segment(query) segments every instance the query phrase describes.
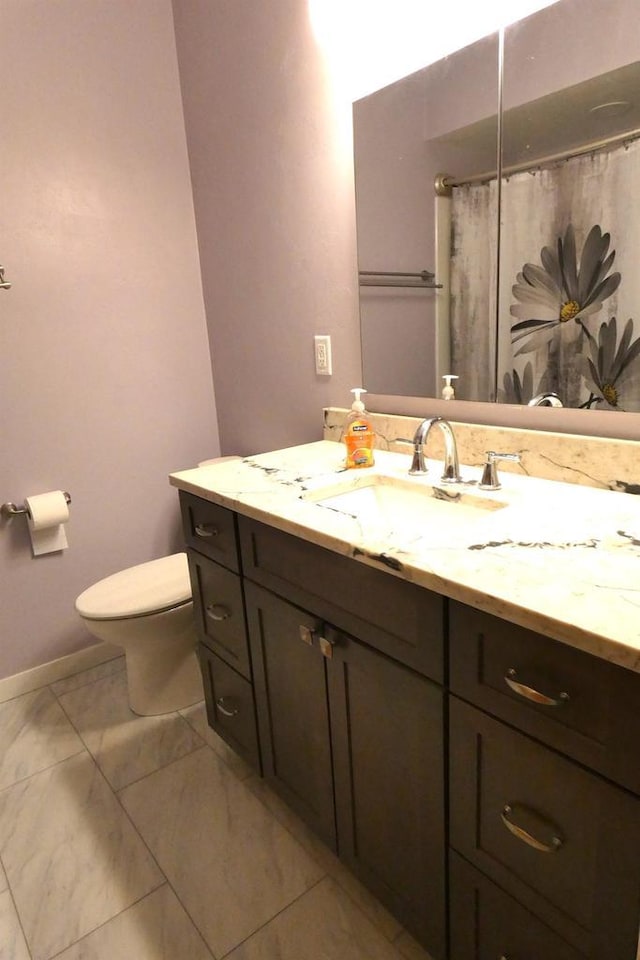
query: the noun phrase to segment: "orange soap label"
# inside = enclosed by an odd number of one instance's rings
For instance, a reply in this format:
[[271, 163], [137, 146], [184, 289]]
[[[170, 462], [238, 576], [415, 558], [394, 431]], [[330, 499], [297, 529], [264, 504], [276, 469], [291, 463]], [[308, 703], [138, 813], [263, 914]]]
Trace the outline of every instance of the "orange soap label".
[[350, 425], [349, 429], [344, 438], [347, 451], [346, 468], [359, 468], [374, 466], [374, 457], [373, 452], [374, 436], [368, 424], [356, 422]]

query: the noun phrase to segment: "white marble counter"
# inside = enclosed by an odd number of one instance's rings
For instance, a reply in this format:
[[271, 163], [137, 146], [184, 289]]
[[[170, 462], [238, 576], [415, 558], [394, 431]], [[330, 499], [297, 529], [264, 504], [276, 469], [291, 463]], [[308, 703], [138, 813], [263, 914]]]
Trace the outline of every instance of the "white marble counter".
[[[480, 472], [477, 467], [460, 467], [465, 482], [460, 492], [493, 502], [501, 508], [480, 510], [472, 520], [462, 523], [454, 517], [457, 504], [447, 504], [434, 519], [396, 528], [361, 519], [313, 501], [316, 492], [347, 480], [366, 485], [374, 474], [406, 479], [411, 455], [378, 450], [374, 469], [345, 472], [343, 444], [320, 441], [243, 459], [232, 460], [171, 474], [170, 481], [174, 486], [345, 555], [564, 642], [640, 673], [640, 496], [503, 472], [501, 490], [487, 493], [477, 489]], [[429, 461], [429, 477], [410, 479], [415, 486], [443, 488], [439, 481], [441, 462]]]

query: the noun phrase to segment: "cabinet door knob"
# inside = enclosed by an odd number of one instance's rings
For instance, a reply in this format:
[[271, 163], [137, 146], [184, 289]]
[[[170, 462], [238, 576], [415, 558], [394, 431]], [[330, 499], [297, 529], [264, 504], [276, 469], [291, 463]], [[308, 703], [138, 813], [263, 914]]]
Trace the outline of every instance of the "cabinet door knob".
[[231, 718], [235, 717], [239, 712], [239, 708], [234, 705], [234, 701], [229, 698], [220, 697], [216, 702], [216, 706], [220, 712], [225, 716]]
[[301, 623], [298, 628], [300, 639], [310, 646], [313, 646], [316, 640], [323, 656], [328, 659], [331, 659], [333, 655], [333, 648], [335, 645], [335, 640], [324, 636], [313, 629]]
[[217, 536], [219, 532], [217, 528], [214, 525], [205, 523], [197, 523], [194, 528], [196, 535], [201, 538], [209, 538]]
[[300, 639], [308, 645], [313, 646], [314, 641], [315, 633], [313, 629], [303, 624], [300, 624], [298, 630], [299, 628], [299, 635]]
[[557, 707], [567, 703], [570, 698], [568, 693], [562, 692], [556, 697], [550, 697], [535, 689], [524, 684], [517, 680], [517, 671], [513, 668], [509, 668], [504, 678], [506, 684], [518, 695], [530, 701], [540, 705], [552, 707]]
[[335, 642], [333, 639], [322, 636], [318, 637], [318, 640], [321, 652], [325, 658], [330, 659], [333, 657], [333, 647], [335, 646]]
[[[507, 803], [503, 808], [501, 815], [502, 822], [513, 835], [537, 851], [547, 853], [555, 853], [560, 849], [564, 842], [557, 829], [536, 812], [520, 804]], [[522, 826], [518, 825], [513, 817], [519, 816], [536, 822], [540, 830], [552, 834], [549, 841], [539, 839]]]
[[206, 607], [206, 615], [212, 620], [218, 622], [223, 621], [231, 617], [231, 611], [223, 605], [217, 604], [211, 604]]

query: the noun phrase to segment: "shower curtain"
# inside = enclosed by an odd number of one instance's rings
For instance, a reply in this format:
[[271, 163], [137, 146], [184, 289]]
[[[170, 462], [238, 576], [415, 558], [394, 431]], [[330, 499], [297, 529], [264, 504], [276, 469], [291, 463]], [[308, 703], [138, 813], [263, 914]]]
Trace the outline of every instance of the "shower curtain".
[[455, 385], [456, 398], [468, 400], [495, 400], [494, 367], [495, 342], [497, 235], [497, 189], [495, 180], [484, 184], [462, 185], [453, 189], [451, 221], [451, 264], [450, 285], [451, 371], [459, 377]]
[[[599, 409], [640, 410], [640, 271], [637, 260], [640, 243], [640, 140], [502, 178], [500, 264], [498, 280], [497, 371], [498, 400], [525, 404], [538, 393], [557, 392], [565, 406]], [[482, 334], [480, 315], [489, 316], [489, 327], [495, 331], [495, 303], [485, 281], [497, 271], [486, 259], [496, 254], [492, 228], [496, 218], [495, 184], [455, 188], [453, 207], [452, 308], [456, 357], [464, 378], [488, 375], [493, 363], [486, 331]], [[487, 369], [474, 374], [474, 367], [482, 365]]]

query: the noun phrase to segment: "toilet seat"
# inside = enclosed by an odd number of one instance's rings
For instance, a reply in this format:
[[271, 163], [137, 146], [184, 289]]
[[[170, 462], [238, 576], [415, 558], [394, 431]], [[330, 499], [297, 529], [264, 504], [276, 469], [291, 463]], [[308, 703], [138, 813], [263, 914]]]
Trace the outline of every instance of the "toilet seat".
[[76, 600], [76, 609], [81, 616], [90, 620], [109, 620], [134, 618], [165, 611], [190, 602], [192, 597], [186, 553], [182, 552], [143, 563], [126, 569], [105, 578], [85, 590]]

